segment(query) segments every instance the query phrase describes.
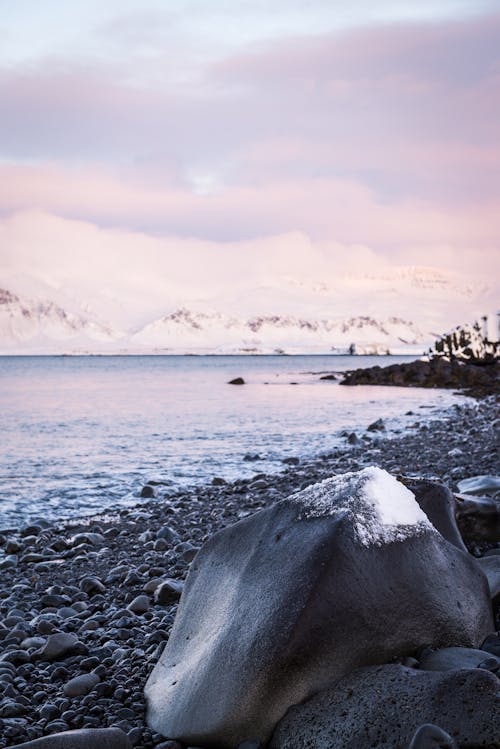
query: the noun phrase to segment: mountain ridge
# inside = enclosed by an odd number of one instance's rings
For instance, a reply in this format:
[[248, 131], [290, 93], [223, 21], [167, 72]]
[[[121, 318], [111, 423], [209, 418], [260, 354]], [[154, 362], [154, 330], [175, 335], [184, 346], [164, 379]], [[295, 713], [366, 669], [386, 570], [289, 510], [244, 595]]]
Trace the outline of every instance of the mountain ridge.
[[0, 288], [0, 353], [142, 353], [155, 352], [182, 353], [295, 353], [306, 352], [336, 353], [354, 344], [361, 353], [385, 353], [395, 347], [417, 346], [423, 350], [431, 335], [422, 332], [416, 324], [401, 317], [390, 316], [379, 319], [366, 315], [324, 318], [307, 317], [276, 313], [239, 318], [210, 308], [193, 310], [188, 307], [176, 307], [164, 315], [137, 329], [121, 330], [85, 314], [68, 311], [51, 300], [23, 299], [6, 288]]

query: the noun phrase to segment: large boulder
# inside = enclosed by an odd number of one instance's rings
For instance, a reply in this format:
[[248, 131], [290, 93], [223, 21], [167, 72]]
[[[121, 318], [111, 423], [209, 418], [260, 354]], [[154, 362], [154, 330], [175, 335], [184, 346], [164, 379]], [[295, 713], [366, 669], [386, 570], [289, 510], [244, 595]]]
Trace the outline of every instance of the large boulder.
[[419, 646], [479, 645], [493, 629], [488, 583], [474, 559], [445, 540], [434, 528], [407, 488], [379, 468], [368, 469], [335, 477], [308, 488], [214, 535], [203, 547], [192, 564], [169, 641], [146, 685], [148, 723], [156, 732], [191, 744], [233, 748], [247, 738], [265, 742], [289, 706], [303, 701], [357, 667], [386, 662], [395, 657], [413, 653]]
[[498, 749], [498, 738], [500, 734], [500, 682], [494, 674], [482, 669], [460, 670], [439, 672], [414, 670], [395, 664], [359, 669], [303, 704], [292, 707], [275, 731], [270, 749], [355, 749], [408, 747], [416, 731], [422, 723], [435, 724], [453, 737], [462, 749], [477, 747], [485, 749]]

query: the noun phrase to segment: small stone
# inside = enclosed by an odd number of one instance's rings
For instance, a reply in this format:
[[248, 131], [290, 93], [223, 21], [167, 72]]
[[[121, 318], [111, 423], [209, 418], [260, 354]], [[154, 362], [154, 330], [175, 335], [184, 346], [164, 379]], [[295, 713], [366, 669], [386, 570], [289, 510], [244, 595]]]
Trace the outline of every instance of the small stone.
[[149, 485], [145, 485], [142, 489], [140, 494], [141, 498], [151, 498], [156, 497], [156, 489], [153, 487]]
[[227, 384], [238, 385], [243, 385], [245, 384], [245, 380], [241, 377], [236, 377], [228, 382]]
[[92, 690], [100, 681], [99, 677], [94, 673], [86, 673], [73, 678], [64, 685], [64, 694], [68, 697], [75, 697], [89, 694]]
[[367, 431], [372, 432], [380, 431], [384, 431], [385, 429], [385, 425], [382, 419], [380, 418], [370, 424], [367, 428]]
[[183, 582], [172, 579], [167, 579], [157, 586], [154, 592], [154, 599], [156, 604], [165, 605], [177, 602], [181, 595], [183, 590]]
[[170, 543], [176, 543], [179, 539], [179, 535], [174, 529], [169, 526], [164, 526], [157, 531], [156, 536], [159, 539], [163, 539]]
[[147, 595], [138, 595], [126, 608], [136, 614], [142, 614], [148, 611], [150, 607], [150, 603], [149, 599]]
[[44, 646], [35, 652], [33, 656], [42, 660], [53, 661], [74, 653], [82, 644], [74, 634], [66, 633], [57, 633], [49, 636]]
[[83, 577], [80, 581], [80, 587], [83, 592], [91, 595], [94, 593], [106, 593], [106, 587], [101, 581], [98, 577]]

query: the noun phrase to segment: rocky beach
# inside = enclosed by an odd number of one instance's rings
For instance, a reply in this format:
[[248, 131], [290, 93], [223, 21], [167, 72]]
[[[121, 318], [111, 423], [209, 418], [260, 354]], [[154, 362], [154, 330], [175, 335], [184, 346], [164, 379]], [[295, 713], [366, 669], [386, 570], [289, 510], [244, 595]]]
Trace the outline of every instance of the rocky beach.
[[[147, 725], [144, 688], [168, 641], [186, 576], [197, 552], [215, 533], [329, 477], [377, 466], [393, 476], [436, 480], [448, 486], [456, 495], [454, 511], [470, 556], [498, 560], [498, 509], [489, 487], [490, 500], [478, 500], [464, 492], [462, 481], [476, 476], [497, 476], [500, 417], [497, 396], [491, 395], [479, 400], [456, 405], [438, 419], [428, 421], [420, 414], [409, 414], [409, 426], [398, 434], [387, 434], [382, 420], [365, 431], [345, 431], [346, 445], [314, 459], [288, 458], [280, 475], [259, 474], [230, 483], [216, 477], [211, 485], [148, 499], [158, 488], [145, 489], [140, 505], [78, 522], [50, 525], [41, 519], [27, 527], [0, 531], [0, 749], [75, 729], [120, 729], [102, 733], [102, 744], [97, 743], [98, 733], [79, 734], [78, 740], [55, 739], [39, 746], [93, 746], [177, 749], [182, 746]], [[495, 673], [499, 669], [500, 641], [495, 632], [499, 626], [498, 604], [492, 621], [481, 630], [479, 641], [472, 645], [469, 638], [456, 642], [454, 668], [475, 668], [457, 687], [443, 666], [449, 689], [459, 688], [469, 694], [468, 712], [475, 719], [476, 734], [458, 746], [500, 746], [491, 736], [495, 728]], [[388, 684], [394, 682], [394, 669], [423, 675], [419, 688], [428, 695], [443, 688], [424, 661], [440, 650], [422, 646], [378, 661]], [[272, 747], [348, 746], [346, 735], [335, 744], [322, 721], [317, 732], [327, 738], [312, 744], [308, 732], [295, 745], [290, 738], [294, 718], [291, 712], [275, 734]], [[204, 594], [214, 607], [225, 594], [216, 575], [204, 578]], [[340, 696], [321, 692], [317, 715], [326, 715], [325, 700], [342, 715], [348, 714]], [[346, 692], [360, 689], [361, 682], [377, 692], [371, 675], [358, 672], [345, 687]], [[387, 741], [366, 746], [399, 746], [396, 727]], [[246, 749], [260, 745], [251, 734], [241, 744]], [[244, 673], [250, 693], [257, 677]], [[405, 717], [388, 712], [387, 720], [405, 722]], [[302, 726], [313, 720], [310, 713], [297, 719]], [[413, 746], [452, 746], [456, 744], [417, 743]], [[460, 716], [452, 711], [460, 735]], [[312, 699], [303, 708], [311, 712]], [[400, 710], [408, 710], [409, 697]], [[408, 612], [408, 601], [400, 610]], [[222, 671], [231, 664], [220, 663]]]

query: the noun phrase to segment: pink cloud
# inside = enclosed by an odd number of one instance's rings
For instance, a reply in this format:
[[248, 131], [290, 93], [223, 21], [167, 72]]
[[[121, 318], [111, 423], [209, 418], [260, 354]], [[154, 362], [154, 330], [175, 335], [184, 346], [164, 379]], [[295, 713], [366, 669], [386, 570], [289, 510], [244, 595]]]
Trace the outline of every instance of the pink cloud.
[[354, 181], [325, 178], [272, 182], [254, 187], [229, 187], [208, 195], [200, 195], [184, 188], [151, 186], [95, 170], [69, 171], [54, 167], [34, 167], [2, 166], [0, 170], [0, 213], [10, 214], [23, 210], [41, 210], [73, 219], [86, 219], [102, 226], [114, 226], [166, 236], [184, 236], [209, 237], [223, 241], [296, 231], [301, 231], [314, 238], [349, 243], [361, 243], [380, 248], [445, 243], [452, 243], [459, 247], [496, 245], [498, 240], [498, 217], [500, 213], [500, 201], [478, 201], [465, 207], [459, 212], [428, 201], [400, 199], [382, 201], [367, 187]]

